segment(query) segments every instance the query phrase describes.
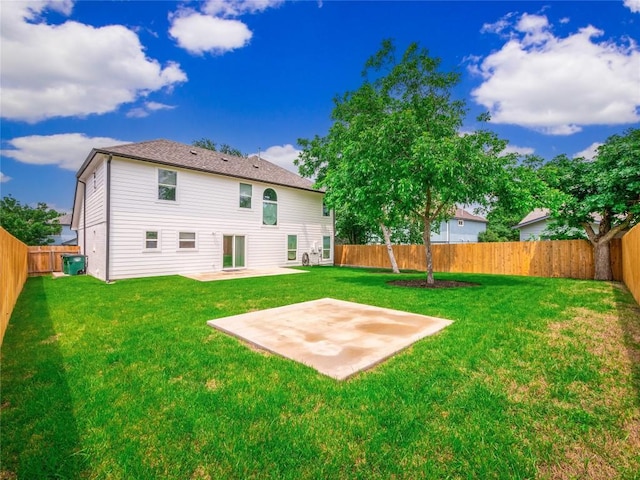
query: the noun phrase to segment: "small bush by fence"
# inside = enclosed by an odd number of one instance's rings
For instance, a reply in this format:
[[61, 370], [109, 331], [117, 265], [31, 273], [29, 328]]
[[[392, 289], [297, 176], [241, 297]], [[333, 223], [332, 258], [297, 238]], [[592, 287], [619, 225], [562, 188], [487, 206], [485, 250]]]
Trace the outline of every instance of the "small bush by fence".
[[[486, 243], [446, 244], [432, 244], [434, 272], [476, 273], [593, 279], [594, 274], [593, 248], [586, 240], [562, 240], [556, 241]], [[385, 245], [336, 245], [335, 250], [335, 265], [386, 268], [390, 267]], [[426, 263], [423, 245], [394, 245], [393, 248], [399, 268], [426, 271]], [[611, 260], [614, 280], [622, 280], [622, 251], [620, 239], [613, 239], [611, 250]]]
[[20, 241], [7, 232], [4, 228], [0, 227], [0, 255], [3, 259], [0, 263], [0, 288], [1, 292], [0, 319], [0, 346], [9, 322], [10, 317], [18, 297], [28, 276], [27, 257], [28, 247]]
[[62, 271], [62, 254], [76, 254], [80, 252], [80, 246], [30, 246], [28, 249], [28, 271], [29, 275], [37, 275]]

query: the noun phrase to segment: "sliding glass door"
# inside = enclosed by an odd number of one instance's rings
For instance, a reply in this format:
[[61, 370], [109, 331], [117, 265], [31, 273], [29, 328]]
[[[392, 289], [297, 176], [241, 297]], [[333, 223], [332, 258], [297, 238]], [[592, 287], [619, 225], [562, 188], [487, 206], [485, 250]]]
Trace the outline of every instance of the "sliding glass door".
[[223, 235], [223, 269], [236, 268], [242, 268], [246, 266], [245, 261], [246, 252], [245, 251], [246, 247], [245, 242], [245, 236], [227, 235]]

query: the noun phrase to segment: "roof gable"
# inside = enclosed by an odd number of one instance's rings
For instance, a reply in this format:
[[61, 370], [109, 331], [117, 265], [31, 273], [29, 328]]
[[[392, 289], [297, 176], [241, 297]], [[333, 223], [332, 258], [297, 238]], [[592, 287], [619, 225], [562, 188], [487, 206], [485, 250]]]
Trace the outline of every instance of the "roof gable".
[[550, 210], [546, 209], [536, 208], [522, 219], [514, 228], [519, 228], [526, 225], [539, 222], [548, 219], [550, 216]]
[[454, 218], [455, 219], [488, 223], [488, 221], [484, 217], [477, 215], [472, 214], [465, 210], [460, 208], [456, 208]]
[[78, 173], [78, 177], [86, 167], [95, 153], [100, 153], [128, 158], [141, 161], [196, 170], [204, 172], [256, 181], [306, 190], [321, 192], [313, 187], [313, 182], [268, 161], [254, 156], [248, 158], [239, 157], [163, 139], [155, 140], [94, 149], [88, 159]]

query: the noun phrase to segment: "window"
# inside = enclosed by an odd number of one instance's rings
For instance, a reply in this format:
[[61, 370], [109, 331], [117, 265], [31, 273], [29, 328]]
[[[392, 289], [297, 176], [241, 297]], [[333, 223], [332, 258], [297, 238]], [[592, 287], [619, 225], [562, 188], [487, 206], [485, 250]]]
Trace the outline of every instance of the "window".
[[156, 249], [158, 249], [159, 245], [159, 241], [158, 232], [156, 231], [146, 231], [145, 234], [145, 249], [151, 250]]
[[326, 217], [329, 217], [330, 215], [330, 210], [327, 205], [326, 205], [323, 200], [322, 207], [322, 215]]
[[325, 259], [329, 259], [331, 255], [331, 237], [329, 236], [323, 236], [323, 243], [322, 258]]
[[250, 184], [246, 184], [240, 183], [239, 206], [242, 208], [251, 208], [252, 191], [252, 187]]
[[464, 220], [458, 220], [458, 225], [459, 227], [463, 227], [464, 225]]
[[264, 191], [263, 198], [263, 225], [277, 225], [277, 197], [276, 193], [273, 189], [269, 188]]
[[287, 260], [289, 261], [293, 261], [297, 259], [297, 235], [288, 235], [287, 240]]
[[241, 268], [245, 267], [246, 247], [245, 236], [225, 235], [223, 237], [223, 269], [236, 268]]
[[179, 232], [179, 249], [196, 249], [196, 232]]
[[158, 200], [176, 201], [177, 176], [177, 172], [163, 169], [158, 169]]

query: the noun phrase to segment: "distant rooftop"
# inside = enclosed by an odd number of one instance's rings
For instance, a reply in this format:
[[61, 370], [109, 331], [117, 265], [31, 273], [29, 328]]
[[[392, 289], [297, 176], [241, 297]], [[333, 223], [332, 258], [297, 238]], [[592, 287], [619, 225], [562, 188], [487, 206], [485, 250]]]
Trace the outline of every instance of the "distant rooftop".
[[488, 221], [484, 217], [472, 214], [465, 210], [460, 208], [456, 208], [455, 214], [453, 218], [456, 219], [475, 221], [479, 222], [488, 223]]
[[514, 228], [518, 228], [529, 224], [538, 222], [546, 219], [550, 217], [550, 209], [544, 209], [536, 208], [522, 219]]

